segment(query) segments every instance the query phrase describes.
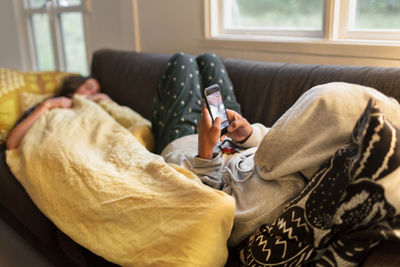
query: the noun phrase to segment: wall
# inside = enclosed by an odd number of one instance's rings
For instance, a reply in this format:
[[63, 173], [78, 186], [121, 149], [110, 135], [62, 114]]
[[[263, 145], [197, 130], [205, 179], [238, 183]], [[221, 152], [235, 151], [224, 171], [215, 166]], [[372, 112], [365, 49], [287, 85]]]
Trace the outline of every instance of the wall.
[[[283, 62], [358, 65], [369, 65], [395, 67], [400, 67], [400, 46], [394, 47], [385, 47], [361, 46], [326, 44], [315, 43], [311, 45], [306, 44], [280, 43], [281, 42], [267, 44], [261, 43], [232, 43], [215, 40], [205, 40], [204, 35], [204, 9], [207, 3], [203, 0], [92, 0], [92, 11], [88, 13], [87, 20], [88, 24], [87, 33], [89, 45], [89, 62], [92, 52], [102, 48], [109, 48], [122, 50], [163, 53], [172, 53], [180, 51], [193, 54], [199, 54], [206, 51], [216, 53], [223, 57], [239, 58], [253, 60]], [[29, 63], [21, 36], [17, 34], [18, 30], [18, 19], [12, 2], [16, 0], [0, 0], [0, 36], [2, 36], [0, 46], [0, 66], [11, 67], [19, 69], [29, 69]], [[282, 49], [289, 47], [289, 50]]]
[[170, 0], [166, 1], [160, 0], [138, 0], [139, 22], [141, 50], [145, 52], [152, 52], [173, 53], [179, 51], [190, 53], [199, 53], [202, 49], [199, 44], [199, 40], [202, 36], [203, 28], [203, 5], [201, 0]]
[[[122, 50], [136, 50], [135, 41], [133, 17], [133, 5], [131, 0], [91, 0], [92, 6], [91, 10], [86, 17], [87, 23], [86, 35], [88, 40], [89, 62], [91, 61], [91, 56], [92, 52], [102, 48], [110, 48]], [[23, 34], [19, 34], [19, 31], [23, 29], [24, 22], [18, 9], [17, 0], [0, 0], [0, 34], [1, 38], [0, 47], [0, 67], [7, 67], [22, 70], [30, 70], [30, 65], [29, 58]]]
[[16, 21], [16, 16], [13, 5], [13, 0], [2, 0], [0, 3], [0, 34], [1, 38], [0, 47], [0, 67], [6, 67], [20, 69], [24, 64], [22, 59], [23, 55], [20, 51], [20, 39], [18, 33], [18, 27]]
[[87, 31], [88, 46], [89, 54], [99, 49], [106, 48], [111, 48], [121, 50], [135, 50], [135, 41], [133, 17], [133, 8], [131, 0], [91, 0], [92, 8], [87, 17], [88, 26]]
[[204, 10], [207, 6], [207, 0], [138, 0], [141, 51], [149, 52], [173, 53], [179, 51], [196, 54], [207, 51], [216, 53], [223, 57], [239, 58], [244, 59], [264, 61], [318, 64], [370, 65], [375, 66], [400, 67], [400, 45], [380, 47], [366, 44], [360, 46], [350, 42], [343, 42], [339, 45], [331, 42], [312, 41], [312, 45], [304, 42], [285, 42], [277, 41], [273, 43], [267, 43], [233, 42], [205, 39], [205, 16]]

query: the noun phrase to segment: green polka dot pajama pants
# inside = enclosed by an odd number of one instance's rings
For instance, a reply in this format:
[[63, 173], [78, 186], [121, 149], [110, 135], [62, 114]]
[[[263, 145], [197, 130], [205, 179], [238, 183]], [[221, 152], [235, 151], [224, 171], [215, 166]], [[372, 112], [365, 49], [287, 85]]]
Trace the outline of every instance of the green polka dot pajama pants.
[[219, 57], [214, 54], [206, 53], [196, 57], [182, 53], [177, 53], [172, 56], [168, 62], [165, 70], [160, 80], [154, 101], [155, 106], [153, 111], [152, 122], [152, 128], [156, 143], [156, 147], [155, 152], [159, 154], [172, 141], [180, 137], [196, 133], [201, 116], [202, 93], [204, 88], [216, 83], [220, 86], [223, 100], [226, 108], [235, 110], [240, 113], [240, 106], [235, 97], [233, 87], [225, 67]]

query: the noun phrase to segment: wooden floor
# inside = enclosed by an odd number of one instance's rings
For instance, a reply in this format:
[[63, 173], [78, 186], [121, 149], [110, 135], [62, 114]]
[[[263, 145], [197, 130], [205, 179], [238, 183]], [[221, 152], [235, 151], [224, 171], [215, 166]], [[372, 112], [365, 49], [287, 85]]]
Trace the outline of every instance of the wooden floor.
[[23, 267], [27, 266], [34, 267], [53, 267], [46, 259], [32, 248], [29, 245], [24, 239], [19, 236], [16, 232], [0, 219], [0, 266], [5, 267]]

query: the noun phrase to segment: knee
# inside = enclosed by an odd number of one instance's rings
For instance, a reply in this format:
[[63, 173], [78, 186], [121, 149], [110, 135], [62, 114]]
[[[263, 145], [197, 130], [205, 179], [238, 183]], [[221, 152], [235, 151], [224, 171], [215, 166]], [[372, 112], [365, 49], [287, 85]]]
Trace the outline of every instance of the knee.
[[171, 56], [170, 61], [169, 59], [169, 64], [176, 65], [189, 64], [190, 62], [194, 62], [194, 57], [188, 54], [182, 52], [178, 52]]
[[202, 53], [204, 54], [200, 54], [196, 59], [197, 62], [199, 66], [203, 66], [208, 64], [212, 62], [215, 63], [219, 62], [222, 60], [214, 53]]
[[201, 53], [203, 54], [198, 55], [197, 59], [201, 60], [202, 59], [206, 60], [209, 59], [207, 60], [219, 59], [219, 58], [215, 53], [211, 53], [207, 52], [205, 53]]

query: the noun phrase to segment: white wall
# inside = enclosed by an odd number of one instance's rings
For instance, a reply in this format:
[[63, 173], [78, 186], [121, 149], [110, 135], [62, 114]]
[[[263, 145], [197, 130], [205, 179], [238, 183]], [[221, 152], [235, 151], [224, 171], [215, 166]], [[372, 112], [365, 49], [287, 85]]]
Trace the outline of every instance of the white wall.
[[0, 67], [7, 67], [11, 68], [20, 69], [23, 65], [22, 55], [20, 52], [20, 43], [14, 8], [13, 5], [13, 0], [1, 0], [0, 3]]
[[205, 40], [205, 19], [204, 10], [206, 5], [204, 0], [138, 0], [141, 51], [171, 53], [181, 51], [196, 54], [204, 52], [214, 52], [223, 57], [237, 58], [262, 61], [302, 63], [311, 64], [333, 64], [356, 65], [365, 65], [395, 67], [400, 67], [400, 47], [375, 47], [371, 45], [364, 45], [360, 47], [349, 44], [338, 45], [331, 43], [323, 44], [317, 41], [309, 48], [307, 43], [298, 45], [291, 43], [271, 43], [266, 45], [262, 43], [250, 44], [246, 41], [243, 45], [239, 42], [232, 44], [226, 42], [211, 41]]
[[188, 53], [198, 53], [202, 50], [199, 44], [199, 40], [202, 36], [203, 28], [203, 0], [138, 0], [139, 20], [140, 36], [141, 50], [145, 52], [155, 52], [172, 53], [180, 51]]
[[[289, 52], [281, 51], [279, 43], [266, 46], [259, 44], [253, 46], [248, 44], [244, 45], [237, 43], [233, 45], [214, 41], [208, 41], [204, 39], [204, 0], [92, 0], [92, 10], [87, 16], [88, 27], [87, 34], [89, 45], [89, 56], [95, 51], [102, 48], [109, 48], [122, 50], [165, 53], [172, 53], [180, 51], [193, 54], [198, 54], [206, 51], [215, 52], [223, 57], [239, 58], [255, 60], [281, 62], [335, 64], [358, 65], [367, 65], [400, 67], [400, 56], [399, 49], [383, 51], [382, 55], [377, 55], [371, 47], [361, 48], [367, 52], [359, 53], [360, 49], [352, 47], [339, 47], [334, 45], [322, 46], [317, 44], [316, 48], [306, 48]], [[18, 33], [18, 20], [12, 2], [17, 0], [0, 0], [0, 66], [21, 69], [29, 69], [29, 61], [25, 58], [23, 41]]]
[[135, 50], [134, 28], [133, 17], [133, 8], [131, 0], [92, 0], [92, 10], [87, 15], [87, 22], [88, 27], [87, 32], [88, 45], [89, 53], [104, 48], [110, 48], [122, 50]]

